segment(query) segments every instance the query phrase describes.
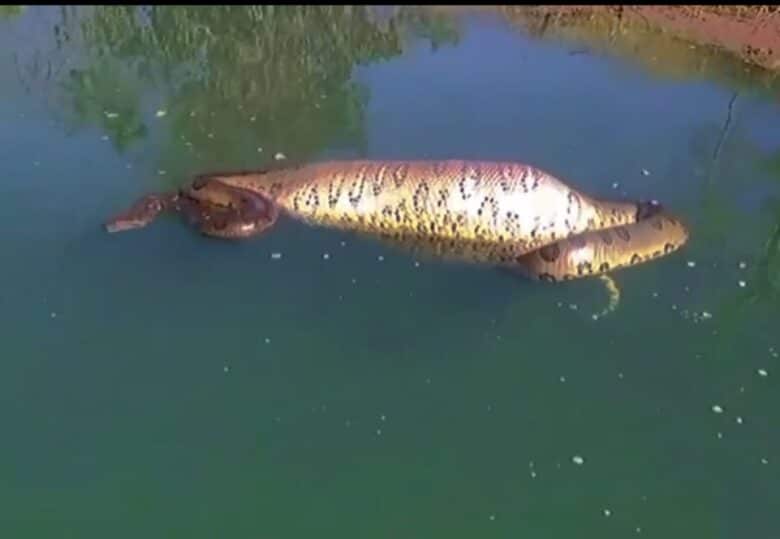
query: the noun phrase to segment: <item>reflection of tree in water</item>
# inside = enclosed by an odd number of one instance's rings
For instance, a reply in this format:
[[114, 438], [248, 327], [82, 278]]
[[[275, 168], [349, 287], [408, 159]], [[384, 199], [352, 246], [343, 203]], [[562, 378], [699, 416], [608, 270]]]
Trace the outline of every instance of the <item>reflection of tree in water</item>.
[[13, 17], [22, 14], [26, 6], [16, 5], [0, 5], [0, 19]]
[[145, 133], [140, 111], [144, 96], [155, 101], [152, 105], [165, 108], [174, 135], [165, 154], [187, 151], [213, 166], [240, 167], [262, 147], [264, 157], [278, 151], [303, 159], [332, 146], [359, 147], [363, 139], [363, 112], [367, 98], [366, 90], [351, 80], [353, 67], [401, 55], [405, 31], [426, 37], [436, 44], [457, 40], [457, 33], [445, 18], [422, 15], [412, 9], [399, 9], [382, 25], [366, 7], [333, 6], [123, 7], [96, 7], [77, 20], [89, 60], [85, 68], [72, 70], [65, 84], [75, 125], [103, 125], [120, 150]]

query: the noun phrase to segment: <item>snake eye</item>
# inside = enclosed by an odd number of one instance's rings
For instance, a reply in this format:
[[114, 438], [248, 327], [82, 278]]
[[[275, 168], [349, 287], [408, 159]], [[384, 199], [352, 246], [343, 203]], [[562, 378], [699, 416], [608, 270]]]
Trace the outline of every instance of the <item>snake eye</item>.
[[207, 184], [209, 180], [207, 177], [203, 176], [197, 176], [193, 182], [191, 184], [192, 189], [197, 191], [201, 189]]

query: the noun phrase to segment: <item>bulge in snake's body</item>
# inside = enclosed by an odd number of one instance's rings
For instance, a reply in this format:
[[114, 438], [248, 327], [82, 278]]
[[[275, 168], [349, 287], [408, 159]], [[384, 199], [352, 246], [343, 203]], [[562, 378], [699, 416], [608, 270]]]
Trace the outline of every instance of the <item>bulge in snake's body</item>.
[[350, 230], [379, 237], [400, 246], [445, 256], [516, 267], [530, 276], [548, 280], [560, 280], [598, 274], [629, 265], [634, 265], [675, 250], [687, 241], [688, 233], [684, 225], [663, 210], [647, 212], [648, 206], [631, 202], [599, 200], [577, 191], [546, 172], [523, 164], [451, 160], [441, 161], [334, 161], [260, 172], [205, 174], [186, 194], [208, 200], [209, 189], [198, 190], [212, 181], [258, 194], [275, 202], [280, 211], [310, 224]]

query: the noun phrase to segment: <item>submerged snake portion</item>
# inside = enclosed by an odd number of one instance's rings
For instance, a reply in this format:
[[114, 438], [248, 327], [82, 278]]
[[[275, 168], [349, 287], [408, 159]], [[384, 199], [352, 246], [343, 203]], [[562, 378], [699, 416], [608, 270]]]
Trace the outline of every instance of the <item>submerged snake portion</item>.
[[[531, 277], [551, 282], [601, 274], [669, 254], [685, 244], [689, 234], [684, 225], [658, 204], [599, 200], [578, 191], [542, 170], [518, 163], [449, 160], [443, 161], [335, 161], [273, 170], [204, 174], [172, 198], [179, 211], [184, 200], [205, 234], [230, 238], [250, 237], [266, 231], [281, 213], [314, 225], [350, 230], [381, 238], [396, 245], [436, 255], [516, 268]], [[153, 211], [145, 213], [123, 213], [106, 226], [110, 231], [142, 226], [158, 214]]]

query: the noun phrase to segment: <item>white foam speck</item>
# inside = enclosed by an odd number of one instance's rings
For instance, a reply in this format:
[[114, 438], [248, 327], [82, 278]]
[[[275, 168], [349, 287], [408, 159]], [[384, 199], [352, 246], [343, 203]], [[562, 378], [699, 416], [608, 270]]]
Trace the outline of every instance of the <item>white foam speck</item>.
[[584, 464], [584, 458], [578, 455], [576, 455], [572, 457], [572, 462], [577, 465], [581, 465]]
[[695, 267], [696, 264], [695, 261], [688, 261], [687, 263], [688, 267], [692, 267], [691, 268]]
[[721, 414], [724, 411], [722, 407], [716, 404], [712, 406], [712, 411], [717, 414]]
[[[155, 116], [159, 118], [162, 117], [164, 117], [167, 113], [167, 111], [163, 109], [159, 109], [158, 111], [157, 109]], [[195, 113], [191, 113], [192, 116]]]
[[271, 254], [271, 258], [274, 260], [277, 260], [281, 258], [281, 253], [276, 252]]

